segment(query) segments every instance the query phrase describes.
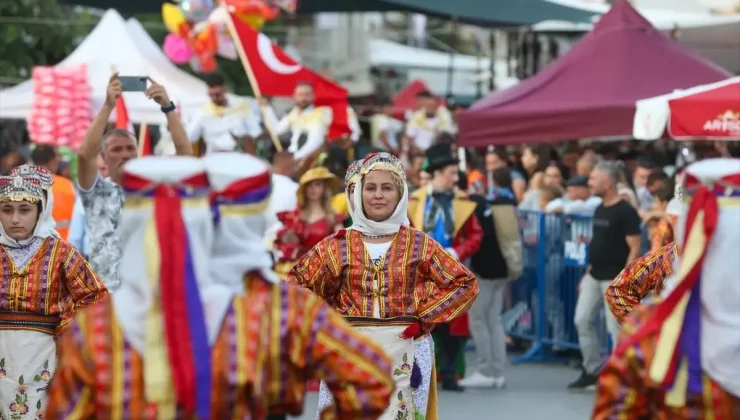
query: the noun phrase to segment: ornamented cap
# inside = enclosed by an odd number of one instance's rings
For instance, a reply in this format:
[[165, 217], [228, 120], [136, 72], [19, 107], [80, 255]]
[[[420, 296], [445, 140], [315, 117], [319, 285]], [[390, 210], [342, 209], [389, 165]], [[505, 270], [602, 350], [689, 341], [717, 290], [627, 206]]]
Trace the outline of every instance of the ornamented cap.
[[52, 187], [53, 183], [53, 177], [51, 173], [46, 169], [40, 166], [34, 165], [22, 165], [15, 168], [10, 172], [9, 176], [18, 176], [36, 178], [39, 182], [41, 186], [45, 191]]
[[384, 170], [392, 172], [399, 176], [404, 182], [406, 179], [406, 173], [402, 162], [395, 156], [386, 152], [381, 152], [368, 155], [362, 162], [361, 165], [359, 175], [362, 176], [366, 175], [370, 170]]
[[358, 178], [360, 174], [360, 171], [362, 167], [362, 160], [358, 160], [351, 162], [347, 169], [345, 177], [345, 183], [346, 187], [356, 183]]
[[26, 176], [17, 175], [4, 176], [0, 177], [0, 202], [7, 202], [12, 201], [16, 202], [23, 201], [27, 201], [35, 203], [41, 201], [44, 196], [44, 190], [38, 177]]

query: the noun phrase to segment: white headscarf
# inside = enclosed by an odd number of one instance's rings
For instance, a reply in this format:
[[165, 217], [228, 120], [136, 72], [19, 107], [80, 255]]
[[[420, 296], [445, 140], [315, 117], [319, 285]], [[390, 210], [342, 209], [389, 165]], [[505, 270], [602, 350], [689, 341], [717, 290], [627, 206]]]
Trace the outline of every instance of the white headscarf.
[[52, 210], [54, 205], [51, 174], [44, 169], [36, 166], [28, 165], [23, 165], [11, 171], [10, 178], [19, 177], [36, 177], [41, 181], [42, 193], [37, 199], [40, 199], [41, 205], [41, 212], [38, 217], [36, 225], [32, 234], [28, 238], [20, 240], [16, 240], [7, 235], [1, 223], [0, 225], [0, 244], [12, 248], [18, 248], [27, 246], [37, 238], [43, 239], [52, 236], [61, 237], [55, 229], [56, 224], [52, 216]]
[[[363, 234], [376, 236], [381, 235], [391, 235], [397, 233], [401, 226], [409, 226], [408, 213], [408, 183], [403, 179], [403, 190], [399, 201], [391, 216], [386, 220], [379, 222], [373, 221], [367, 218], [363, 209], [362, 196], [362, 192], [364, 179], [364, 175], [357, 180], [353, 195], [353, 205], [349, 206], [350, 214], [352, 218], [352, 225], [349, 229], [355, 230]], [[373, 170], [386, 170], [393, 174], [393, 171], [385, 169], [371, 167], [366, 171], [362, 170], [364, 174]]]
[[[215, 281], [230, 288], [234, 294], [244, 294], [244, 274], [253, 271], [259, 271], [263, 278], [274, 283], [280, 281], [273, 270], [273, 260], [269, 251], [265, 245], [265, 234], [270, 225], [270, 221], [266, 211], [269, 204], [271, 189], [269, 167], [264, 161], [249, 155], [240, 153], [219, 153], [206, 156], [203, 160], [216, 200], [214, 211], [217, 215], [217, 223], [215, 229], [215, 239], [210, 260], [211, 274]], [[220, 199], [220, 194], [236, 183], [246, 179], [266, 175], [269, 194], [257, 203], [247, 204]], [[236, 210], [237, 214], [230, 213], [231, 210]], [[245, 194], [249, 191], [239, 191]]]
[[[152, 282], [158, 282], [158, 272], [150, 273], [151, 252], [146, 245], [151, 235], [157, 235], [154, 223], [154, 208], [151, 202], [134, 206], [134, 199], [129, 199], [122, 209], [118, 232], [122, 246], [122, 252], [120, 268], [121, 287], [113, 296], [116, 315], [127, 341], [141, 354], [145, 353], [147, 331], [146, 324], [147, 315], [152, 302], [167, 297], [159, 296], [159, 287], [153, 287]], [[182, 205], [182, 216], [188, 236], [190, 253], [204, 312], [209, 342], [214, 342], [221, 328], [224, 317], [234, 296], [229, 289], [215, 284], [210, 277], [208, 264], [210, 251], [213, 241], [212, 216], [205, 196], [201, 206]], [[124, 168], [124, 179], [127, 172], [156, 184], [175, 184], [205, 171], [201, 160], [191, 157], [150, 157], [131, 160]], [[157, 255], [153, 258], [167, 259], [167, 255]]]

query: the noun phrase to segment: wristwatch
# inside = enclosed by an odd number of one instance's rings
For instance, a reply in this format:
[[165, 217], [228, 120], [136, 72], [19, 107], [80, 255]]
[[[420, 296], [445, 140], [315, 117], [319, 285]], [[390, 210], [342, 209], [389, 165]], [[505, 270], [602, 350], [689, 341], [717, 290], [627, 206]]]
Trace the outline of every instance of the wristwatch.
[[164, 113], [168, 113], [173, 111], [176, 109], [176, 105], [172, 102], [170, 102], [169, 106], [161, 107], [161, 111]]

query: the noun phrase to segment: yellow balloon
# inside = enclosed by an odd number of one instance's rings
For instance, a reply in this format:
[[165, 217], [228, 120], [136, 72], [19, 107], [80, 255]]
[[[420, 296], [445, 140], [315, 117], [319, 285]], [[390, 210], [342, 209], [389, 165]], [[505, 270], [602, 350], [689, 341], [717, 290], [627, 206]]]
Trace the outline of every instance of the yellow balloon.
[[238, 18], [245, 23], [246, 23], [253, 29], [258, 30], [262, 28], [265, 22], [265, 18], [263, 16], [256, 14], [243, 13], [238, 15]]
[[174, 4], [170, 3], [162, 3], [162, 15], [163, 21], [169, 32], [175, 34], [179, 34], [179, 29], [183, 23], [188, 23], [182, 11], [179, 7]]

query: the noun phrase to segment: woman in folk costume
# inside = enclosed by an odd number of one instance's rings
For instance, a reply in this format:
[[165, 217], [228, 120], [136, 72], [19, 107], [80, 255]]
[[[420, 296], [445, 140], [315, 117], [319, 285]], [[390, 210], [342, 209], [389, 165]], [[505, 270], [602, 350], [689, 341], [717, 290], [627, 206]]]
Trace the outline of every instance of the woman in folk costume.
[[284, 226], [278, 233], [274, 245], [278, 253], [278, 262], [276, 266], [276, 271], [283, 279], [298, 259], [323, 239], [344, 227], [345, 216], [335, 214], [331, 204], [333, 194], [339, 187], [340, 181], [326, 167], [317, 167], [307, 171], [300, 179], [297, 193], [298, 207], [291, 211], [277, 213], [277, 217]]
[[54, 229], [54, 222], [51, 216], [53, 202], [51, 173], [40, 167], [24, 165], [13, 170], [9, 176], [0, 177], [0, 262], [2, 269], [0, 276], [0, 419], [36, 419], [43, 415], [47, 386], [57, 364], [55, 340], [67, 329], [76, 311], [106, 297], [108, 293], [79, 252], [70, 244], [60, 238]]
[[271, 270], [272, 262], [262, 239], [269, 224], [265, 213], [271, 192], [269, 168], [266, 163], [249, 155], [225, 153], [206, 157], [206, 165], [213, 190], [211, 197], [216, 217], [216, 235], [211, 261], [211, 273], [218, 282], [228, 285], [238, 296], [228, 322], [234, 330], [246, 332], [247, 336], [243, 341], [237, 341], [237, 352], [248, 357], [240, 364], [246, 368], [238, 378], [252, 392], [251, 399], [260, 405], [252, 408], [252, 418], [262, 418], [253, 413], [263, 413], [299, 415], [303, 411], [306, 381], [312, 379], [325, 379], [337, 403], [322, 410], [321, 419], [376, 419], [388, 405], [393, 387], [390, 361], [376, 343], [357, 332], [317, 296], [302, 288], [280, 281]]
[[740, 239], [740, 159], [709, 159], [689, 166], [685, 172], [684, 191], [688, 207], [682, 214], [677, 226], [680, 254], [677, 260], [675, 276], [668, 278], [661, 303], [637, 308], [623, 327], [618, 347], [604, 367], [599, 380], [597, 400], [593, 415], [594, 419], [709, 419], [740, 419], [740, 261], [737, 257]]
[[[429, 333], [435, 325], [451, 320], [467, 310], [479, 291], [474, 275], [434, 241], [422, 232], [409, 227], [407, 218], [408, 190], [401, 161], [387, 153], [369, 155], [363, 162], [354, 186], [350, 208], [353, 223], [351, 227], [326, 238], [302, 257], [290, 272], [287, 281], [302, 285], [320, 296], [361, 331], [380, 344], [391, 355], [396, 389], [389, 407], [380, 419], [437, 419], [436, 392], [433, 365], [433, 343]], [[320, 409], [332, 402], [328, 391], [322, 386], [319, 405]]]

